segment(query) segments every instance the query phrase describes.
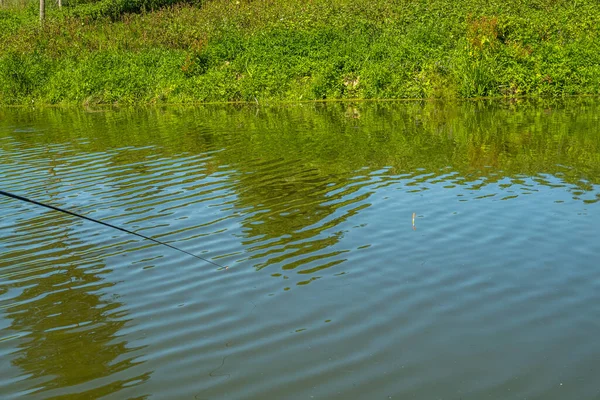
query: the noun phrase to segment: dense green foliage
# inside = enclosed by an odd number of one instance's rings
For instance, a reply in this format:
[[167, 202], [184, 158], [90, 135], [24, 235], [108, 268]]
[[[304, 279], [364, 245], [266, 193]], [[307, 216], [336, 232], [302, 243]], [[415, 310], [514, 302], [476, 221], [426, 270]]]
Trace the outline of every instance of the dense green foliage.
[[93, 1], [80, 0], [81, 2], [78, 6], [71, 10], [66, 11], [72, 16], [86, 19], [87, 20], [94, 20], [102, 18], [108, 18], [114, 21], [119, 20], [123, 14], [130, 13], [150, 12], [164, 7], [182, 3], [197, 4], [201, 4], [200, 0], [107, 0]]
[[568, 1], [564, 0], [402, 0], [398, 1], [370, 0], [287, 0], [225, 0], [195, 1], [174, 5], [174, 0], [103, 0], [90, 3], [81, 1], [61, 10], [53, 8], [46, 23], [40, 28], [33, 8], [0, 10], [0, 103], [135, 103], [221, 101], [289, 101], [343, 98], [464, 98], [486, 96], [556, 96], [600, 93], [600, 8], [595, 0]]

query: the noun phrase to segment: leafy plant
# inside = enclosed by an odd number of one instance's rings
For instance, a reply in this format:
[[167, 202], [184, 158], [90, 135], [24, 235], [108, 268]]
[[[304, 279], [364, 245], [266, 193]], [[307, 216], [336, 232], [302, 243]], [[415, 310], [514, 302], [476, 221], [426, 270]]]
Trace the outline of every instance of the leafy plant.
[[388, 2], [383, 0], [269, 0], [103, 0], [97, 1], [77, 0], [60, 10], [52, 9], [44, 27], [39, 27], [34, 9], [0, 9], [0, 103], [21, 104], [33, 100], [54, 103], [107, 102], [113, 103], [166, 102], [315, 100], [347, 98], [461, 98], [495, 96], [557, 96], [600, 93], [600, 11], [595, 0], [580, 0], [575, 4], [545, 0], [492, 3], [482, 0]]

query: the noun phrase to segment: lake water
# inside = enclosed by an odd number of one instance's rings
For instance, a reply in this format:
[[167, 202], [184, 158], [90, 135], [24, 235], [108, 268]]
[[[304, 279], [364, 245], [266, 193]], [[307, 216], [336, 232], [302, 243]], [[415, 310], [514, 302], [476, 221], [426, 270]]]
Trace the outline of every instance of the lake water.
[[65, 110], [0, 109], [0, 189], [68, 210], [154, 238], [223, 266], [219, 267], [173, 249], [115, 229], [0, 195], [0, 398], [69, 399], [600, 399], [600, 101], [589, 99], [538, 102], [395, 103], [132, 109]]

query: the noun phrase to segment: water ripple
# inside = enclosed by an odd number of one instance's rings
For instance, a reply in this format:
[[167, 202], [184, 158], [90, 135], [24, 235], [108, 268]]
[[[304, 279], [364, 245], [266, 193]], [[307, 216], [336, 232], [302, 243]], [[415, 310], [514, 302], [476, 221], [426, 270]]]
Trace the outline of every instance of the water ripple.
[[[196, 398], [201, 399], [496, 398], [510, 397], [591, 399], [598, 395], [594, 367], [600, 352], [600, 270], [597, 266], [600, 187], [600, 140], [595, 123], [597, 103], [575, 113], [559, 110], [544, 117], [515, 118], [515, 109], [464, 104], [454, 111], [437, 105], [368, 106], [350, 124], [336, 105], [266, 110], [220, 109], [132, 111], [80, 114], [57, 110], [0, 112], [0, 189], [29, 197], [155, 238], [224, 266], [217, 267], [170, 248], [100, 225], [4, 197], [0, 197], [0, 395], [4, 398]], [[28, 114], [27, 125], [18, 125], [20, 113]], [[577, 133], [571, 124], [578, 114]]]

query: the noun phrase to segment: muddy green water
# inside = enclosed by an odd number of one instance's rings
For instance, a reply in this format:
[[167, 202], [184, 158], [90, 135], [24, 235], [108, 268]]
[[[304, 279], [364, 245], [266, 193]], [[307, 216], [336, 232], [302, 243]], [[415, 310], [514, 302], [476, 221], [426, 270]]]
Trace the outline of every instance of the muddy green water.
[[599, 399], [600, 387], [600, 102], [583, 99], [551, 103], [375, 104], [292, 105], [275, 107], [221, 106], [187, 109], [114, 110], [0, 109], [0, 189], [45, 202], [149, 236], [228, 267], [224, 269], [126, 233], [0, 195], [0, 399], [545, 399]]

